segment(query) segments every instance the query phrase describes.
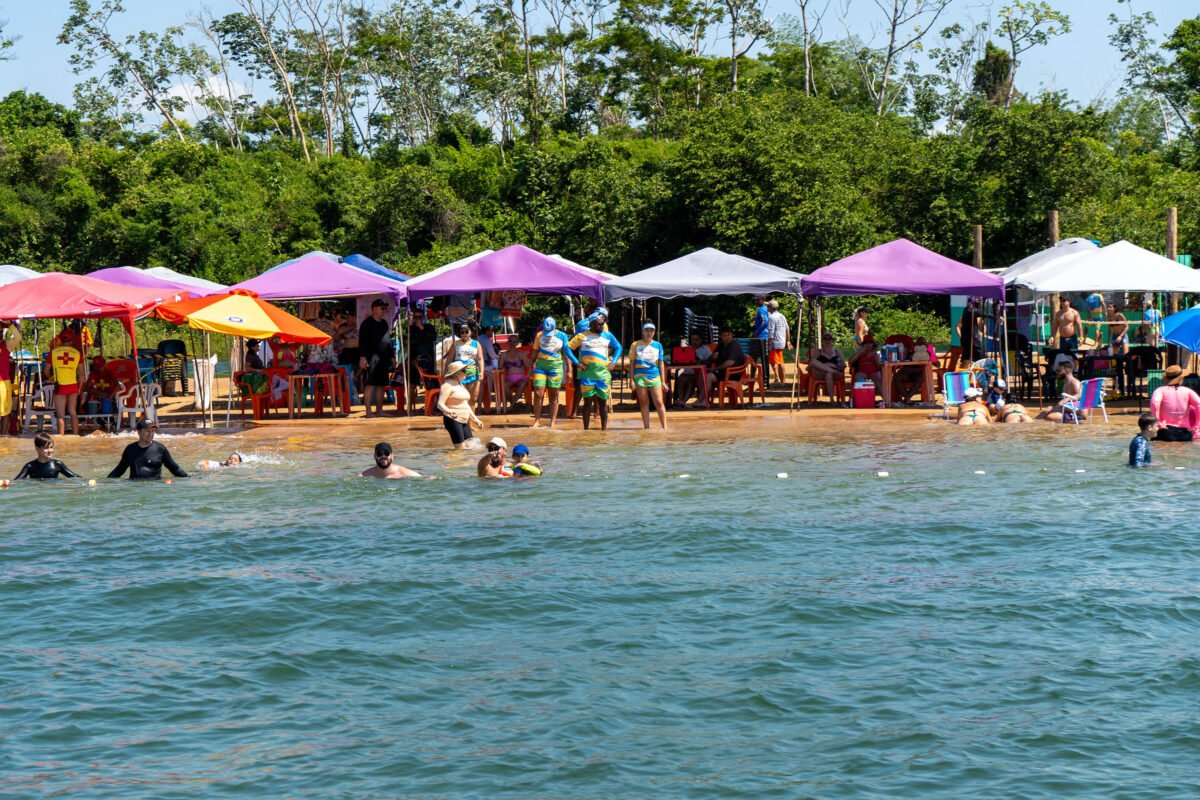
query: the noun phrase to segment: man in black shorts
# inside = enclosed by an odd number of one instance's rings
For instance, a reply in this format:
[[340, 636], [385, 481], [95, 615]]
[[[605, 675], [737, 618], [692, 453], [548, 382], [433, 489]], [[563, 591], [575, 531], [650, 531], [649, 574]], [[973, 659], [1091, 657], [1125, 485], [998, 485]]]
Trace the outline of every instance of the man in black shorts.
[[[392, 369], [393, 350], [391, 338], [391, 323], [385, 316], [389, 309], [389, 304], [381, 299], [377, 299], [372, 303], [371, 316], [364, 319], [359, 328], [359, 338], [360, 368], [365, 374], [365, 391], [364, 402], [366, 417], [382, 416], [384, 396], [389, 387]], [[372, 402], [376, 409], [372, 413]]]

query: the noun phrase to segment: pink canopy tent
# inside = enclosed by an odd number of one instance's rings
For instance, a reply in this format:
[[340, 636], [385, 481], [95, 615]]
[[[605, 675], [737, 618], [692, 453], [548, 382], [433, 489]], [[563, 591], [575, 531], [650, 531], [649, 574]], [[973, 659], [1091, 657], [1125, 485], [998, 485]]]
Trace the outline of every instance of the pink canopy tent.
[[984, 298], [1004, 302], [1004, 281], [999, 277], [943, 256], [906, 239], [902, 238], [852, 255], [816, 270], [801, 280], [801, 292], [806, 297], [905, 294], [962, 295]]
[[580, 295], [603, 301], [602, 286], [613, 276], [575, 264], [564, 259], [548, 256], [518, 243], [465, 261], [455, 268], [438, 270], [409, 280], [406, 284], [410, 298], [415, 299], [454, 294], [474, 294], [493, 291], [520, 290], [533, 294]]
[[[207, 296], [210, 292], [192, 285], [182, 283], [150, 275], [136, 268], [123, 266], [102, 269], [91, 272], [87, 277], [98, 279], [114, 284], [128, 287], [160, 290], [169, 294], [182, 293], [189, 293], [193, 297]], [[168, 299], [162, 302], [173, 302]]]
[[242, 289], [253, 292], [262, 299], [276, 301], [299, 300], [315, 300], [380, 295], [389, 296], [395, 309], [406, 297], [405, 283], [381, 277], [344, 263], [334, 255], [314, 252], [275, 267], [260, 275], [232, 286], [229, 290]]

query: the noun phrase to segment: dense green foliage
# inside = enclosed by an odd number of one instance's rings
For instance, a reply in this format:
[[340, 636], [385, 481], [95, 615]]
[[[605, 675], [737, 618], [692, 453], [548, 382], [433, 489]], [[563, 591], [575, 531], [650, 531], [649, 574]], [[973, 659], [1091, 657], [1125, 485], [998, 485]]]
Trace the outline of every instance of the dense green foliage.
[[[1063, 235], [1164, 247], [1166, 207], [1179, 206], [1181, 251], [1200, 252], [1200, 168], [1193, 131], [1200, 111], [1200, 19], [1185, 22], [1157, 53], [1157, 72], [1132, 75], [1120, 101], [1107, 108], [1080, 107], [1061, 95], [1025, 96], [1012, 47], [961, 38], [958, 26], [943, 30], [938, 75], [918, 75], [897, 56], [891, 85], [864, 84], [862, 65], [888, 57], [854, 42], [808, 42], [808, 56], [793, 27], [778, 26], [756, 58], [739, 54], [735, 88], [729, 54], [710, 54], [662, 31], [727, 30], [734, 2], [711, 6], [622, 2], [590, 30], [569, 13], [540, 32], [522, 33], [523, 4], [501, 3], [464, 16], [443, 7], [391, 7], [367, 14], [328, 0], [345, 25], [298, 30], [279, 17], [264, 18], [265, 40], [253, 15], [236, 14], [204, 24], [212, 51], [185, 42], [181, 31], [103, 38], [121, 20], [119, 3], [74, 1], [62, 42], [75, 48], [82, 79], [73, 110], [18, 91], [0, 101], [0, 261], [83, 273], [115, 264], [158, 265], [229, 283], [311, 249], [362, 254], [414, 274], [480, 249], [519, 242], [612, 272], [627, 273], [708, 244], [802, 271], [902, 235], [959, 260], [972, 258], [971, 224], [983, 224], [987, 265], [1001, 266], [1047, 245], [1046, 212], [1061, 210]], [[194, 126], [165, 88], [181, 76], [221, 78], [235, 68], [260, 77], [272, 88], [269, 99], [208, 90], [197, 100], [210, 114]], [[1151, 46], [1137, 27], [1120, 30], [1122, 50]], [[271, 55], [272, 47], [291, 59], [281, 72]]]

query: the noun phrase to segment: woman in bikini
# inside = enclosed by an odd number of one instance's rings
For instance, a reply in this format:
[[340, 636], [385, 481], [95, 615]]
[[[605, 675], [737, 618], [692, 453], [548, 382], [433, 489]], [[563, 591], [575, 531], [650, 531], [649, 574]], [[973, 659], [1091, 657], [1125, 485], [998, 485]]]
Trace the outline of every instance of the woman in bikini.
[[508, 348], [503, 351], [499, 359], [499, 366], [506, 376], [504, 381], [507, 403], [510, 408], [522, 397], [529, 380], [528, 374], [529, 364], [526, 354], [519, 349], [521, 342], [515, 335], [509, 339]]
[[991, 425], [991, 418], [988, 409], [981, 400], [981, 391], [975, 387], [968, 387], [965, 392], [966, 401], [959, 405], [958, 412], [957, 425], [961, 426], [982, 425]]
[[832, 404], [834, 397], [834, 384], [837, 379], [844, 376], [845, 368], [845, 361], [841, 351], [834, 347], [834, 336], [826, 331], [821, 338], [821, 348], [810, 351], [810, 369], [814, 378], [825, 383], [826, 393]]

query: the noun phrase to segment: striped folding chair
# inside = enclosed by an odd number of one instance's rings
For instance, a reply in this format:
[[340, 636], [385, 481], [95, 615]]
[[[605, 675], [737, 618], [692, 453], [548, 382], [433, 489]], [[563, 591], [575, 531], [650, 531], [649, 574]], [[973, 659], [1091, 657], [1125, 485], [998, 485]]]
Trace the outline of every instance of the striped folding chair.
[[1105, 422], [1108, 422], [1107, 412], [1104, 403], [1104, 387], [1105, 377], [1082, 381], [1082, 388], [1080, 400], [1076, 402], [1072, 400], [1063, 400], [1062, 405], [1064, 410], [1062, 422], [1066, 421], [1068, 410], [1074, 422], [1078, 424], [1080, 411], [1098, 409], [1102, 412]]
[[943, 397], [944, 415], [945, 419], [950, 419], [950, 409], [964, 403], [966, 399], [965, 394], [966, 389], [977, 384], [974, 375], [971, 371], [947, 371], [943, 376]]

